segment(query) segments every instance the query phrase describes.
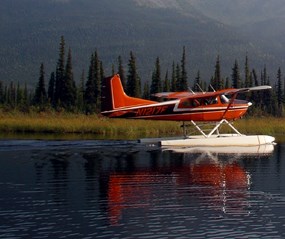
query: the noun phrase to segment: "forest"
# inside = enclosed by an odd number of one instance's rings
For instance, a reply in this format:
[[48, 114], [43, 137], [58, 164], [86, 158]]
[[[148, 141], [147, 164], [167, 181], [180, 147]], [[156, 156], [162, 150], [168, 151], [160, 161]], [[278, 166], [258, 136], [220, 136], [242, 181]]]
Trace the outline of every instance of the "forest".
[[[233, 63], [231, 76], [224, 78], [221, 73], [220, 55], [217, 56], [213, 75], [208, 81], [202, 80], [200, 76], [201, 72], [198, 70], [195, 77], [192, 81], [188, 80], [188, 76], [186, 68], [187, 61], [185, 51], [185, 47], [183, 47], [181, 59], [178, 63], [173, 61], [171, 69], [167, 69], [165, 73], [161, 73], [160, 60], [159, 56], [155, 60], [151, 80], [143, 83], [138, 73], [136, 63], [136, 58], [134, 52], [130, 51], [129, 60], [125, 68], [121, 56], [118, 56], [117, 62], [117, 66], [112, 65], [112, 74], [119, 73], [125, 91], [129, 96], [140, 97], [147, 99], [154, 99], [152, 94], [164, 91], [185, 91], [189, 90], [196, 91], [211, 91], [226, 88], [235, 88], [250, 87], [262, 85], [272, 85], [272, 91], [254, 92], [241, 96], [252, 102], [255, 105], [249, 109], [249, 114], [254, 116], [267, 115], [267, 116], [282, 117], [284, 112], [285, 85], [280, 66], [278, 69], [275, 78], [271, 79], [267, 73], [266, 65], [262, 70], [250, 69], [248, 55], [245, 56], [244, 67], [242, 71], [240, 66], [237, 60]], [[16, 110], [26, 113], [33, 111], [39, 112], [46, 111], [67, 112], [89, 114], [96, 114], [100, 112], [101, 98], [101, 80], [106, 76], [104, 70], [103, 63], [100, 59], [97, 50], [91, 53], [89, 67], [86, 73], [83, 69], [80, 79], [77, 83], [74, 78], [72, 60], [72, 52], [70, 48], [66, 50], [66, 43], [63, 35], [60, 40], [58, 60], [54, 71], [48, 74], [45, 71], [44, 63], [40, 63], [38, 81], [34, 88], [29, 89], [26, 84], [22, 85], [19, 83], [12, 82], [5, 84], [0, 81], [0, 109], [5, 112]]]

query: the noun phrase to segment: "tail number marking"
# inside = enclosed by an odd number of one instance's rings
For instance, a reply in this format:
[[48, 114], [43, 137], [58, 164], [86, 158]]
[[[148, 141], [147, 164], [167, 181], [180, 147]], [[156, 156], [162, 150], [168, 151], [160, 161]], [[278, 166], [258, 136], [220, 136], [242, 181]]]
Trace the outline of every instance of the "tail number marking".
[[165, 112], [168, 107], [169, 106], [158, 106], [154, 107], [150, 107], [138, 109], [136, 116], [146, 116], [162, 114], [164, 112]]

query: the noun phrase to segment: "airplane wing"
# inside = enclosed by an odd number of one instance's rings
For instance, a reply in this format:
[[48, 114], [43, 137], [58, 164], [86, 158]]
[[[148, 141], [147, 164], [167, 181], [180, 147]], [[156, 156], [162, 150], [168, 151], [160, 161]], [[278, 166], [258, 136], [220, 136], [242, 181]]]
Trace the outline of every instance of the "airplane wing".
[[271, 89], [273, 87], [266, 85], [262, 85], [264, 86], [258, 86], [245, 88], [241, 88], [237, 89], [233, 88], [225, 89], [213, 92], [190, 92], [186, 91], [180, 92], [162, 92], [154, 94], [153, 95], [160, 98], [171, 99], [193, 98], [204, 98], [217, 96], [222, 94], [225, 95], [231, 95], [241, 93], [245, 93], [251, 91], [255, 91]]
[[[228, 89], [222, 90], [224, 95], [230, 95], [238, 93], [243, 93], [252, 91], [256, 91], [263, 90], [272, 89], [272, 87], [268, 85], [261, 85], [263, 86], [258, 86], [245, 88], [233, 89], [235, 88], [231, 89]], [[220, 92], [222, 91], [217, 91]]]
[[185, 91], [181, 92], [162, 92], [153, 94], [153, 96], [160, 98], [171, 99], [178, 99], [188, 97], [193, 95], [197, 95], [196, 94], [191, 92]]

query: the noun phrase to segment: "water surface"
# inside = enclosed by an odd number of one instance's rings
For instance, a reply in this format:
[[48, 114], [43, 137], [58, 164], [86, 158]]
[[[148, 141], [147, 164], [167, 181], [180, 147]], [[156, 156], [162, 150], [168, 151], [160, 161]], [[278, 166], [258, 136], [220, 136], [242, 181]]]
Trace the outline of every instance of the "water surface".
[[222, 149], [163, 149], [153, 146], [140, 145], [134, 141], [113, 141], [91, 140], [69, 141], [33, 140], [1, 140], [0, 145], [0, 238], [285, 238], [285, 232], [285, 183], [284, 144], [277, 144], [271, 153], [269, 148], [241, 148], [227, 152]]

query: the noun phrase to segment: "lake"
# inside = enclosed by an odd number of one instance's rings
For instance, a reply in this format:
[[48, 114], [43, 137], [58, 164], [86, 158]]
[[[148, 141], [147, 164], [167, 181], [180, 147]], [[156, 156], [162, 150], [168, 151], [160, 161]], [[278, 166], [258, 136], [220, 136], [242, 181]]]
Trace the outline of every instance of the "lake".
[[285, 238], [285, 144], [278, 144], [273, 147], [239, 148], [235, 149], [227, 148], [164, 148], [142, 145], [134, 141], [111, 141], [97, 140], [63, 141], [41, 140], [1, 140], [0, 145], [0, 238], [181, 238]]

